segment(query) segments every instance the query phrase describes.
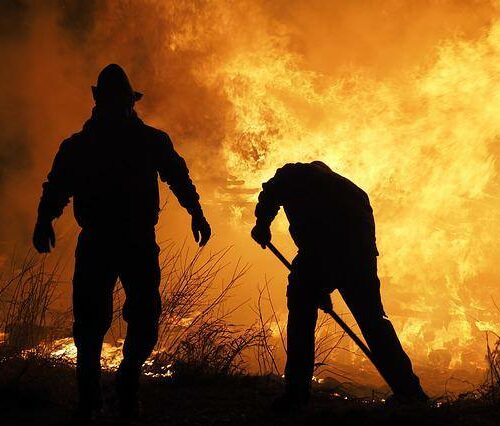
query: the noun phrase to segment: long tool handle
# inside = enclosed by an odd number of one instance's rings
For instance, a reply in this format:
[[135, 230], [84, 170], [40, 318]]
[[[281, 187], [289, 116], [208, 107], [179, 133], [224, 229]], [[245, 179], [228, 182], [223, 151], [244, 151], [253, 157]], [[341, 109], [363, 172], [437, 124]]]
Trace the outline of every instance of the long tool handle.
[[287, 260], [275, 246], [270, 242], [268, 242], [267, 245], [267, 247], [291, 272], [292, 267], [291, 263]]
[[[324, 310], [324, 312], [330, 315], [334, 320], [352, 340], [353, 340], [375, 367], [384, 380], [389, 384], [389, 383], [384, 375], [378, 367], [376, 362], [370, 350], [366, 345], [343, 320], [333, 309]], [[292, 265], [271, 242], [267, 243], [267, 248], [291, 271]]]

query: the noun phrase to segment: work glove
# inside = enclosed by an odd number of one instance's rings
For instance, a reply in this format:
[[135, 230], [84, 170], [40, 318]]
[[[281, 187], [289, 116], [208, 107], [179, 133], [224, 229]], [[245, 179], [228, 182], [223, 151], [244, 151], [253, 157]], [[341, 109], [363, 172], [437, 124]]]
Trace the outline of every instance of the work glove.
[[56, 241], [55, 237], [55, 233], [51, 222], [41, 221], [43, 222], [38, 221], [35, 226], [32, 240], [35, 248], [39, 253], [49, 253], [55, 246]]
[[192, 223], [191, 227], [195, 241], [199, 244], [200, 247], [204, 246], [210, 238], [211, 234], [211, 228], [205, 217], [202, 215], [196, 215], [192, 217]]
[[323, 292], [319, 295], [318, 306], [322, 311], [327, 313], [333, 310], [333, 306], [330, 295], [328, 292]]
[[252, 238], [264, 249], [266, 248], [267, 244], [271, 242], [272, 235], [271, 234], [270, 227], [265, 225], [257, 224], [256, 224], [252, 230], [251, 233]]

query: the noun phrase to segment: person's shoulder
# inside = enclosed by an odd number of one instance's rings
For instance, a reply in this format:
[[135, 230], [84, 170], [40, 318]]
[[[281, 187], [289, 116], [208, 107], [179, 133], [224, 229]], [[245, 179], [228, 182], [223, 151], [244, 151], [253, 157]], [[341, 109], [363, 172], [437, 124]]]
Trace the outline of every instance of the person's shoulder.
[[370, 200], [367, 192], [351, 180], [344, 176], [338, 175], [337, 174], [338, 178], [337, 179], [342, 181], [347, 191], [349, 191], [352, 195], [352, 196], [356, 197], [364, 203], [366, 203], [370, 204]]
[[63, 151], [72, 151], [76, 149], [84, 143], [86, 139], [86, 135], [85, 131], [81, 130], [73, 134], [62, 141], [60, 145], [60, 150]]
[[164, 131], [155, 127], [142, 122], [142, 127], [147, 137], [156, 142], [164, 142], [166, 141], [171, 142], [170, 138], [167, 132]]
[[297, 172], [303, 170], [305, 165], [304, 163], [286, 163], [281, 167], [277, 169], [277, 174], [289, 174]]

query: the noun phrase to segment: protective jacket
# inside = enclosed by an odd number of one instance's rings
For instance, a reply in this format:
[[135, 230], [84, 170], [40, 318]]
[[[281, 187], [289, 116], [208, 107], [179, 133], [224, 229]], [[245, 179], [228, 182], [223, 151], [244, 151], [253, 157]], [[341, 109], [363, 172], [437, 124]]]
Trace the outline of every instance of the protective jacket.
[[290, 163], [277, 170], [276, 175], [263, 185], [255, 212], [257, 223], [266, 226], [270, 224], [282, 206], [289, 221], [290, 234], [300, 251], [323, 253], [340, 257], [377, 256], [377, 252], [373, 213], [367, 194], [348, 179], [334, 172], [322, 162], [317, 161], [310, 163]]
[[51, 220], [60, 216], [72, 196], [75, 217], [79, 225], [86, 230], [139, 234], [152, 229], [157, 222], [160, 208], [159, 201], [158, 174], [162, 181], [167, 183], [181, 204], [191, 215], [202, 214], [197, 191], [190, 178], [188, 169], [184, 160], [175, 150], [169, 137], [166, 133], [145, 124], [136, 115], [120, 124], [114, 125], [104, 122], [95, 113], [84, 125], [82, 130], [63, 141], [56, 156], [46, 182], [43, 185], [43, 191], [38, 210], [39, 220]]

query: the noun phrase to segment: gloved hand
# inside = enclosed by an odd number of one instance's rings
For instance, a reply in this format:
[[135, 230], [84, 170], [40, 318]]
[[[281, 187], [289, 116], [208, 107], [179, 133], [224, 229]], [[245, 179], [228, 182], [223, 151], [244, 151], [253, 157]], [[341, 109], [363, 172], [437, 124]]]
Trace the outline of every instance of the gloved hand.
[[54, 246], [56, 241], [55, 237], [55, 233], [51, 221], [47, 222], [37, 222], [35, 226], [32, 240], [35, 248], [39, 253], [49, 253]]
[[200, 247], [204, 246], [210, 238], [211, 234], [211, 228], [205, 217], [202, 215], [196, 215], [192, 217], [192, 223], [191, 227], [195, 241], [199, 244]]
[[319, 295], [318, 306], [322, 311], [327, 312], [328, 312], [333, 310], [333, 306], [330, 295], [328, 292], [324, 292]]
[[252, 238], [264, 249], [265, 249], [267, 245], [271, 240], [272, 237], [271, 232], [269, 226], [264, 225], [256, 224], [252, 230], [251, 233]]

